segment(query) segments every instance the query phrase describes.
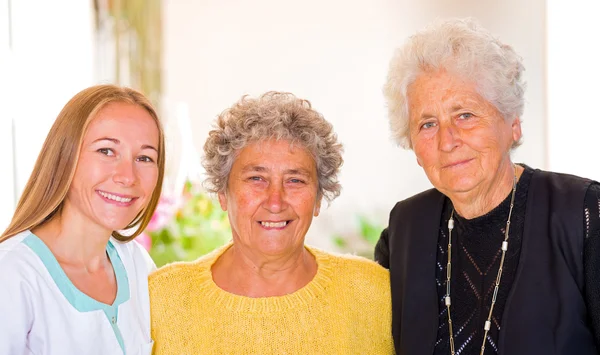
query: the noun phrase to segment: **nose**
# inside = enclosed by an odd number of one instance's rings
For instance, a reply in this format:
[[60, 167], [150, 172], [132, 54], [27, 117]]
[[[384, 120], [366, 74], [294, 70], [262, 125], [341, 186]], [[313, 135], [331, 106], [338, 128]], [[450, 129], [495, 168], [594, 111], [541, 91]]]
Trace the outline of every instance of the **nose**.
[[450, 152], [461, 144], [461, 140], [457, 129], [451, 125], [440, 125], [439, 132], [439, 148], [441, 151]]
[[282, 184], [272, 183], [267, 190], [267, 194], [266, 199], [264, 203], [264, 208], [268, 210], [269, 212], [274, 213], [278, 213], [284, 210], [286, 206], [285, 197], [285, 191]]
[[137, 174], [135, 169], [134, 162], [127, 159], [123, 159], [117, 163], [113, 176], [113, 181], [118, 184], [125, 186], [130, 186], [134, 185], [137, 179]]

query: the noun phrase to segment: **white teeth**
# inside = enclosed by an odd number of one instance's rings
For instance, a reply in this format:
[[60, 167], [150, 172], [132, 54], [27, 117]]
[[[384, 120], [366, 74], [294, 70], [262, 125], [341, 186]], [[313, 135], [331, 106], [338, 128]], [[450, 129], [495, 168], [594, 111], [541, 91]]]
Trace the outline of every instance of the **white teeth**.
[[125, 198], [121, 197], [111, 194], [102, 191], [98, 191], [100, 195], [101, 195], [106, 198], [112, 200], [119, 202], [126, 203], [130, 202], [133, 199], [131, 198]]
[[287, 223], [286, 221], [278, 222], [264, 222], [264, 221], [260, 223], [265, 227], [270, 228], [280, 228], [284, 227]]

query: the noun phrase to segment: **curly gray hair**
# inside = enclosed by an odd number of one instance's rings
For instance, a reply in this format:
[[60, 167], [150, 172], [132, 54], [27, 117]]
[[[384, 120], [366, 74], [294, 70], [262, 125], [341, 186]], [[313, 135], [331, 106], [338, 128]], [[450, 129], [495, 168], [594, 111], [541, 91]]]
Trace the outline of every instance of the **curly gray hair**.
[[[435, 23], [409, 38], [407, 42], [397, 50], [391, 61], [384, 93], [387, 101], [391, 131], [396, 143], [405, 148], [412, 148], [409, 133], [409, 114], [407, 92], [409, 85], [423, 72], [445, 69], [470, 80], [476, 84], [478, 92], [498, 109], [505, 119], [511, 122], [523, 114], [525, 84], [522, 79], [524, 68], [521, 57], [509, 46], [502, 43], [473, 19], [452, 19]], [[515, 142], [513, 148], [521, 143]]]
[[203, 165], [207, 174], [204, 184], [209, 192], [217, 193], [225, 190], [233, 163], [240, 151], [249, 144], [270, 139], [286, 140], [293, 144], [299, 144], [310, 152], [315, 160], [319, 186], [319, 195], [330, 202], [340, 194], [341, 187], [338, 181], [338, 173], [343, 161], [342, 156], [343, 148], [339, 142], [331, 124], [319, 113], [313, 109], [309, 101], [297, 98], [293, 94], [273, 91], [264, 94], [258, 98], [243, 97], [231, 107], [220, 114], [216, 121], [214, 129], [209, 132], [209, 136], [204, 146]]

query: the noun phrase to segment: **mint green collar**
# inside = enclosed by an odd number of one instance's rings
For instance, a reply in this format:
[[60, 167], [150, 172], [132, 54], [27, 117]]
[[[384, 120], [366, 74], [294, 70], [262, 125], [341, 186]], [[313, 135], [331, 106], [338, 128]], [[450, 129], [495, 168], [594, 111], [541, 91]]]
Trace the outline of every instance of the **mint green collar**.
[[122, 336], [117, 325], [118, 307], [130, 298], [130, 292], [128, 279], [126, 271], [121, 259], [115, 247], [110, 240], [107, 244], [106, 251], [108, 256], [112, 264], [116, 278], [117, 284], [117, 295], [112, 305], [105, 304], [94, 299], [77, 289], [65, 273], [55, 257], [43, 241], [32, 233], [23, 240], [23, 243], [36, 253], [41, 260], [59, 289], [71, 305], [79, 312], [86, 312], [102, 310], [110, 322], [116, 337], [124, 352], [124, 346]]

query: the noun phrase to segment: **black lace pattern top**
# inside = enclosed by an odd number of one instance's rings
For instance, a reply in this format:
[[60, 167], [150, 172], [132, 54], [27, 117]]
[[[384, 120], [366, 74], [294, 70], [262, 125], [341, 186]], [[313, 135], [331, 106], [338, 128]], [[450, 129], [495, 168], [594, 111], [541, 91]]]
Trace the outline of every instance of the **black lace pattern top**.
[[[453, 325], [455, 350], [457, 355], [479, 354], [483, 339], [483, 326], [488, 316], [501, 257], [501, 245], [503, 240], [510, 207], [512, 190], [503, 202], [487, 214], [473, 219], [466, 219], [454, 213], [451, 290], [452, 294], [451, 314]], [[525, 221], [527, 194], [534, 170], [524, 165], [524, 171], [517, 185], [509, 235], [509, 246], [507, 251], [499, 289], [491, 320], [491, 328], [485, 340], [486, 349], [485, 354], [498, 354], [497, 342], [502, 323], [501, 316], [517, 270]], [[600, 344], [600, 185], [592, 184], [587, 192], [581, 219], [585, 227], [584, 262], [586, 291], [586, 304], [591, 316], [589, 321], [597, 343]], [[450, 355], [447, 309], [444, 302], [446, 291], [446, 273], [448, 234], [448, 223], [453, 207], [448, 198], [444, 205], [439, 231], [436, 274], [439, 305], [439, 324], [435, 347], [434, 355]]]

